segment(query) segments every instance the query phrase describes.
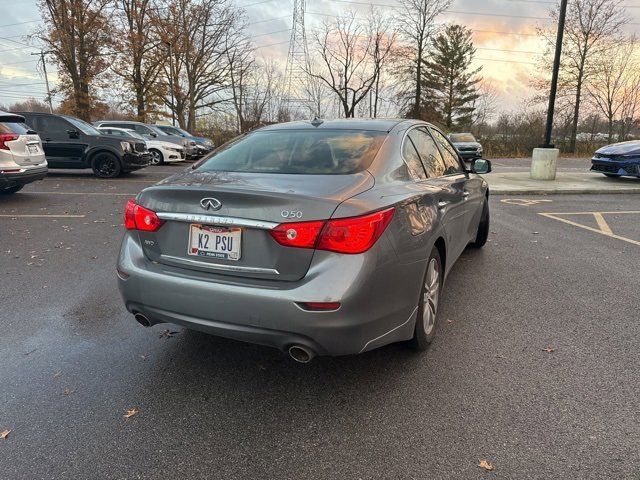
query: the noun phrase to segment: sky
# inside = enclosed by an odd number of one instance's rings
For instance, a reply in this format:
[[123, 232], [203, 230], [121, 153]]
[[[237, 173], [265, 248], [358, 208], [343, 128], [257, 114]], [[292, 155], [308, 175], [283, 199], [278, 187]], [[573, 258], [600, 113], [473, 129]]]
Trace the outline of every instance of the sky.
[[[533, 75], [549, 73], [536, 71], [538, 56], [544, 48], [536, 33], [536, 28], [549, 26], [548, 11], [554, 4], [553, 0], [453, 0], [452, 4], [442, 16], [437, 19], [437, 23], [458, 23], [471, 28], [476, 49], [476, 65], [482, 67], [483, 82], [489, 85], [497, 96], [497, 106], [500, 111], [515, 111], [533, 94], [530, 84]], [[6, 104], [32, 96], [43, 100], [47, 92], [37, 57], [30, 54], [38, 51], [37, 42], [25, 39], [25, 35], [31, 33], [41, 24], [39, 11], [35, 0], [0, 0], [0, 104]], [[245, 9], [249, 25], [249, 33], [257, 48], [257, 55], [266, 59], [274, 58], [282, 61], [286, 58], [292, 18], [293, 0], [235, 0], [235, 4]], [[365, 17], [372, 5], [384, 13], [392, 14], [399, 0], [307, 0], [305, 20], [308, 42], [311, 42], [311, 32], [328, 16], [352, 11]], [[626, 0], [628, 11], [636, 25], [627, 27], [640, 32], [640, 0]], [[50, 79], [54, 85], [57, 81], [54, 67], [49, 64]]]

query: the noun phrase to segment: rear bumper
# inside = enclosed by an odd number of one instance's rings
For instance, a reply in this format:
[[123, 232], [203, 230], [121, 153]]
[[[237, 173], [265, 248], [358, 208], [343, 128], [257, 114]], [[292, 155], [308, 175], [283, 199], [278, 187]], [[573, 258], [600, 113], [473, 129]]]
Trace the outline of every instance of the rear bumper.
[[603, 158], [593, 158], [592, 161], [591, 171], [607, 174], [625, 176], [635, 176], [640, 177], [640, 159], [625, 161], [616, 161]]
[[[424, 265], [418, 264], [399, 266], [395, 254], [383, 254], [393, 250], [388, 243], [384, 249], [379, 246], [384, 237], [368, 252], [362, 255], [339, 255], [318, 251], [309, 271], [302, 280], [294, 282], [243, 279], [227, 275], [202, 274], [149, 261], [144, 255], [134, 233], [126, 232], [117, 268], [129, 276], [125, 279], [119, 275], [118, 284], [127, 309], [133, 313], [142, 312], [154, 323], [169, 322], [223, 337], [275, 347], [284, 351], [293, 344], [305, 345], [320, 355], [343, 355], [363, 352], [386, 344], [412, 338], [417, 302]], [[305, 311], [296, 302], [341, 302], [341, 308], [332, 312]]]
[[147, 152], [129, 152], [124, 154], [122, 159], [123, 169], [126, 171], [136, 170], [145, 167], [149, 165], [151, 161], [151, 154]]
[[10, 172], [8, 173], [4, 172], [0, 168], [0, 188], [7, 188], [19, 185], [25, 185], [42, 179], [47, 175], [48, 169], [46, 165], [33, 168], [24, 169], [18, 172]]

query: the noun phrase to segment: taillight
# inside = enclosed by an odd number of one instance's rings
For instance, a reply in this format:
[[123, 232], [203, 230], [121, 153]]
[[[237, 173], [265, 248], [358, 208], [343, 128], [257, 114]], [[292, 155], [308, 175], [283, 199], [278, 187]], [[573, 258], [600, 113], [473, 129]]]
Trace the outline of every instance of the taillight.
[[155, 212], [145, 208], [140, 205], [136, 204], [134, 200], [130, 199], [125, 206], [125, 228], [131, 230], [147, 231], [152, 232], [156, 231], [164, 224], [163, 220], [159, 219]]
[[339, 302], [296, 302], [303, 310], [312, 311], [334, 311], [339, 309], [342, 303]]
[[340, 253], [355, 254], [361, 253], [370, 249], [382, 234], [392, 219], [395, 211], [394, 207], [388, 209], [357, 217], [329, 220], [323, 230], [316, 249], [332, 251]]
[[271, 234], [276, 241], [282, 245], [300, 248], [311, 248], [349, 254], [363, 253], [372, 247], [392, 220], [395, 211], [394, 207], [385, 210], [379, 211], [361, 216], [323, 221], [298, 222], [284, 223], [271, 230]]
[[7, 150], [9, 150], [9, 147], [5, 142], [13, 141], [18, 140], [19, 136], [20, 135], [14, 134], [0, 133], [0, 149]]
[[271, 230], [271, 234], [276, 241], [282, 245], [291, 247], [304, 248], [314, 248], [316, 244], [318, 236], [325, 223], [324, 221], [313, 221], [309, 222], [301, 222], [283, 223]]

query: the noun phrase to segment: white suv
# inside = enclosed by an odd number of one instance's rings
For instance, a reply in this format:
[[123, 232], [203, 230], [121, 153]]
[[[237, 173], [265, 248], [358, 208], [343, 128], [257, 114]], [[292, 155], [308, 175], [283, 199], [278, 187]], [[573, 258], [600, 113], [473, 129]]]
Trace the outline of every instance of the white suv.
[[0, 195], [14, 193], [22, 189], [24, 185], [44, 178], [47, 173], [47, 163], [41, 141], [37, 133], [24, 124], [25, 118], [19, 115], [4, 112], [0, 110]]

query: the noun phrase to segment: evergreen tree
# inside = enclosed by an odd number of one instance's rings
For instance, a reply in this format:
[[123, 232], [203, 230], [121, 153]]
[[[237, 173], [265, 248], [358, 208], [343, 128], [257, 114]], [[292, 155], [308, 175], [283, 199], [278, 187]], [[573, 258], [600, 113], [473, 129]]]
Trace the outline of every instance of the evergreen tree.
[[477, 85], [481, 79], [478, 74], [482, 68], [472, 69], [471, 65], [475, 51], [471, 37], [471, 30], [463, 26], [454, 24], [448, 26], [434, 39], [429, 60], [425, 61], [422, 78], [423, 100], [424, 104], [422, 110], [436, 116], [429, 120], [438, 121], [444, 124], [450, 129], [454, 127], [467, 127], [471, 125], [476, 101], [480, 96], [477, 90]]

